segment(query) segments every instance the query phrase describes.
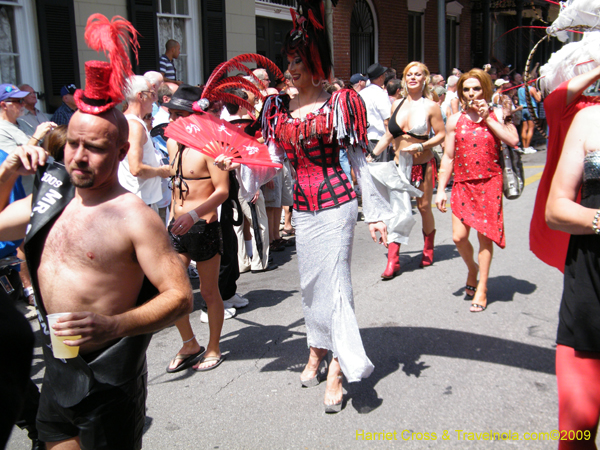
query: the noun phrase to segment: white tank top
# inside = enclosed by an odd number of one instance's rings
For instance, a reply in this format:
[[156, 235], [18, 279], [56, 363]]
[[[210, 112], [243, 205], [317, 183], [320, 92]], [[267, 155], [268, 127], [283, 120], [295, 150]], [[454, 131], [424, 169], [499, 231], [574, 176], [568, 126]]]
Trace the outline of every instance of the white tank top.
[[[122, 186], [142, 199], [146, 204], [150, 205], [159, 202], [162, 198], [161, 178], [157, 176], [152, 178], [146, 179], [133, 176], [130, 171], [129, 162], [127, 155], [120, 163], [118, 173], [119, 181]], [[148, 132], [144, 123], [140, 118], [132, 114], [124, 115], [128, 120], [132, 119], [137, 121], [143, 126], [147, 136], [147, 140], [143, 147], [142, 163], [152, 167], [159, 167], [161, 164], [152, 142], [151, 136]]]

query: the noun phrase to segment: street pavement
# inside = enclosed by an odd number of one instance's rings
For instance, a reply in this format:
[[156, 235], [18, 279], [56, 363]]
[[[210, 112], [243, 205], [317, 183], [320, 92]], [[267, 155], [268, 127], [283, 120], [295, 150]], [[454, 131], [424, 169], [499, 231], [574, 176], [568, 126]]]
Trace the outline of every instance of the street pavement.
[[[342, 413], [327, 416], [323, 410], [324, 384], [311, 389], [300, 388], [299, 375], [308, 357], [302, 311], [297, 262], [294, 246], [273, 255], [280, 268], [263, 274], [241, 274], [237, 291], [250, 299], [250, 305], [224, 324], [221, 347], [228, 359], [213, 372], [166, 374], [165, 368], [182, 343], [175, 326], [156, 333], [148, 349], [148, 397], [144, 449], [337, 449], [377, 447], [424, 448], [503, 448], [536, 449], [557, 448], [557, 442], [523, 439], [557, 430], [557, 397], [554, 365], [557, 316], [562, 287], [562, 274], [538, 260], [529, 250], [528, 232], [536, 191], [545, 160], [544, 151], [523, 156], [527, 184], [521, 199], [503, 201], [507, 249], [495, 247], [489, 282], [488, 309], [481, 313], [469, 313], [470, 302], [463, 300], [467, 272], [451, 238], [451, 214], [434, 210], [437, 229], [434, 266], [418, 268], [423, 241], [419, 214], [408, 245], [401, 246], [402, 274], [389, 282], [379, 278], [386, 264], [386, 249], [372, 242], [365, 222], [357, 222], [352, 268], [356, 313], [367, 353], [376, 367], [371, 377], [358, 383], [345, 384], [345, 404]], [[208, 326], [201, 323], [197, 293], [196, 308], [190, 319], [201, 344], [206, 345]], [[15, 427], [8, 449], [29, 449], [29, 443], [24, 432]], [[43, 364], [38, 346], [32, 372], [35, 382], [42, 382]], [[499, 433], [494, 441], [484, 440], [489, 432]], [[478, 249], [475, 232], [470, 239]]]

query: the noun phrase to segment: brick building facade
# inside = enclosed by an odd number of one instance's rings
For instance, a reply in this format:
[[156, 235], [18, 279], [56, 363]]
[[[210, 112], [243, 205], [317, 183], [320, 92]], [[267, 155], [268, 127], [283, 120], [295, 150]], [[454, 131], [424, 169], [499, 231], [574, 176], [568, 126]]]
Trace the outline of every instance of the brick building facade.
[[[392, 67], [400, 73], [409, 61], [409, 45], [412, 40], [418, 39], [422, 50], [420, 59], [426, 64], [432, 73], [439, 73], [438, 18], [438, 0], [410, 0], [406, 1], [390, 0], [373, 0], [368, 2], [371, 7], [375, 24], [375, 59], [384, 66]], [[352, 13], [357, 0], [340, 0], [338, 4], [332, 11], [333, 47], [334, 71], [336, 76], [346, 80], [352, 75], [351, 26]], [[470, 0], [459, 0], [447, 5], [446, 17], [459, 13], [451, 22], [453, 28], [456, 58], [448, 67], [447, 72], [457, 66], [467, 71], [471, 66], [471, 19]], [[409, 17], [412, 13], [413, 17], [421, 17], [422, 24], [416, 35], [409, 36]]]

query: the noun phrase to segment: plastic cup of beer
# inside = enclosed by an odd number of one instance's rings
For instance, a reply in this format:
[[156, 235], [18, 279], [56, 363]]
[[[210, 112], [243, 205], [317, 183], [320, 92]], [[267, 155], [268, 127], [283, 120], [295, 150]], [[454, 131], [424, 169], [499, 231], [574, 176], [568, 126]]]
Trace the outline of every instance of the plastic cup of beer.
[[71, 313], [56, 313], [47, 315], [48, 322], [50, 329], [51, 342], [53, 351], [54, 357], [60, 359], [68, 359], [77, 357], [79, 352], [79, 346], [68, 346], [63, 343], [64, 340], [76, 340], [81, 338], [81, 335], [71, 336], [55, 336], [55, 330], [51, 327], [56, 323], [57, 319]]

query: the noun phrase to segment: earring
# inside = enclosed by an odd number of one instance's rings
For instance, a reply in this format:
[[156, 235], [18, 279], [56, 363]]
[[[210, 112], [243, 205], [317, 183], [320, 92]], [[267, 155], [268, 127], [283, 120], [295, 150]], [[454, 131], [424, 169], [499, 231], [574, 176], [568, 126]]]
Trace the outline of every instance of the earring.
[[311, 78], [311, 81], [314, 87], [317, 87], [321, 86], [321, 80], [318, 80], [316, 85], [314, 79], [314, 78]]

